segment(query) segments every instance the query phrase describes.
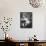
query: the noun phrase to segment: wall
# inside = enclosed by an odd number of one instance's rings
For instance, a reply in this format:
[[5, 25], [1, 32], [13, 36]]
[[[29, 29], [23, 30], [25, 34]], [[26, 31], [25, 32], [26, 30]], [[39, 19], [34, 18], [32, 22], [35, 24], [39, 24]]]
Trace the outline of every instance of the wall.
[[[7, 32], [9, 33], [18, 40], [26, 40], [30, 38], [28, 37], [32, 37], [35, 33], [36, 34], [38, 39], [40, 40], [44, 40], [45, 39], [46, 41], [45, 34], [46, 34], [45, 31], [46, 30], [45, 26], [46, 28], [45, 23], [46, 19], [45, 21], [46, 16], [45, 18], [46, 14], [46, 8], [43, 8], [45, 7], [43, 3], [43, 7], [38, 8], [35, 8], [31, 7], [28, 0], [0, 0], [0, 19], [5, 16], [8, 17], [13, 17], [13, 20], [12, 25], [10, 31]], [[32, 20], [33, 18], [33, 27], [30, 29], [21, 29], [20, 26], [20, 12], [32, 12], [33, 13], [32, 17], [33, 16]], [[3, 31], [0, 31], [0, 35], [1, 35], [2, 35], [2, 32], [4, 35]], [[5, 39], [1, 36], [0, 37], [0, 39]]]

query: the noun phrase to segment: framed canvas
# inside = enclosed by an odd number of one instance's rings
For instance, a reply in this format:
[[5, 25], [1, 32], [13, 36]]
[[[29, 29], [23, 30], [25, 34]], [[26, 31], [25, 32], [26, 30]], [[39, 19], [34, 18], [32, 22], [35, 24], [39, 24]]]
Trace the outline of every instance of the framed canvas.
[[32, 12], [20, 12], [20, 28], [32, 28]]

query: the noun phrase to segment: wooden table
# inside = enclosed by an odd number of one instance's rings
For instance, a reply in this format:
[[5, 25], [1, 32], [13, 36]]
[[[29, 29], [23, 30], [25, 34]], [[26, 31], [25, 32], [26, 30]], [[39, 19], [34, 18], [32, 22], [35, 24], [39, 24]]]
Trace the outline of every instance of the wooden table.
[[43, 46], [45, 43], [45, 46], [46, 46], [46, 40], [43, 40], [35, 41], [23, 40], [22, 40], [13, 41], [16, 43], [16, 46], [22, 46], [19, 44], [23, 44], [23, 46]]
[[46, 40], [43, 40], [35, 41], [23, 40], [12, 40], [14, 41], [9, 41], [10, 44], [13, 44], [17, 46], [41, 46], [39, 45], [43, 46], [46, 46]]

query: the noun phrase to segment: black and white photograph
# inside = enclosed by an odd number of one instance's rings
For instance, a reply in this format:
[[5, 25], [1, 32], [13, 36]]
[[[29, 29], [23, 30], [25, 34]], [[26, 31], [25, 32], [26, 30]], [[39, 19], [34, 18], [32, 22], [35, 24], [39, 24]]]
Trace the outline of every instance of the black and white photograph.
[[32, 28], [32, 12], [20, 12], [20, 28]]

